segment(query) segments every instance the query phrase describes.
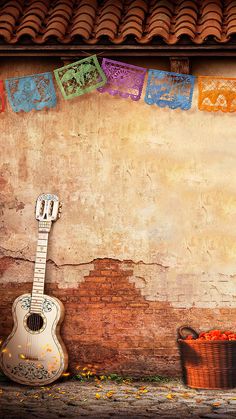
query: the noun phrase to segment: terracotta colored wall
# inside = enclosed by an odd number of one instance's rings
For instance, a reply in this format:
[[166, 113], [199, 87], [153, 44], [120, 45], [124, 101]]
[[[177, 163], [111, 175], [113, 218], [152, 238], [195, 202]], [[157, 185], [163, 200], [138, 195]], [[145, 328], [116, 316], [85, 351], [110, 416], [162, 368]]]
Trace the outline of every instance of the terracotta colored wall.
[[[69, 350], [71, 369], [78, 365], [95, 364], [99, 370], [138, 374], [178, 374], [180, 369], [176, 339], [176, 328], [186, 322], [199, 329], [215, 327], [234, 328], [236, 293], [235, 273], [236, 225], [236, 171], [235, 167], [236, 147], [234, 128], [235, 115], [213, 114], [197, 111], [197, 88], [195, 88], [193, 108], [187, 112], [149, 107], [143, 100], [137, 103], [94, 93], [69, 101], [63, 101], [58, 91], [58, 106], [53, 110], [15, 114], [8, 108], [6, 113], [1, 115], [1, 148], [0, 191], [1, 213], [0, 308], [1, 312], [0, 335], [6, 337], [11, 328], [11, 304], [16, 296], [31, 289], [37, 232], [37, 224], [34, 218], [34, 207], [36, 196], [45, 191], [57, 193], [63, 201], [62, 218], [54, 224], [50, 238], [46, 291], [62, 299], [66, 308], [63, 336]], [[51, 70], [61, 63], [55, 60], [28, 60], [2, 61], [1, 78]], [[236, 64], [232, 61], [197, 61], [193, 62], [193, 73], [232, 76], [236, 75]], [[166, 61], [150, 61], [136, 62], [147, 67], [168, 69]]]

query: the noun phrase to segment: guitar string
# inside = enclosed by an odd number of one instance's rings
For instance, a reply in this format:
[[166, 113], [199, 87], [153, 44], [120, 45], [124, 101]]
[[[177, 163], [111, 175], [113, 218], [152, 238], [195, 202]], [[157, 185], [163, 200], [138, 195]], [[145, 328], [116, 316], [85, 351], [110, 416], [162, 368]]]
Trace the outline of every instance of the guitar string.
[[[42, 293], [42, 305], [41, 310], [43, 315], [43, 311], [44, 294], [44, 284], [46, 272], [47, 255], [48, 243], [48, 238], [49, 234], [48, 231], [45, 231], [44, 240], [46, 240], [46, 251], [44, 269], [44, 275]], [[45, 319], [44, 321], [44, 319], [42, 315], [42, 319], [43, 323], [41, 328], [39, 329], [43, 328]], [[45, 358], [46, 360], [46, 356], [45, 354]], [[41, 358], [43, 359], [43, 355]], [[40, 334], [39, 332], [38, 337]], [[41, 320], [40, 318], [39, 321]], [[51, 213], [50, 215], [52, 215]], [[39, 356], [38, 357], [39, 359]]]
[[[34, 328], [36, 332], [35, 341], [35, 350], [34, 348], [35, 355], [35, 359], [36, 357], [39, 362], [40, 357], [39, 356], [39, 350], [40, 332], [41, 328], [44, 326], [40, 327], [41, 323], [41, 320], [43, 320], [43, 317], [41, 316], [43, 309], [43, 294], [41, 294], [41, 292], [37, 291], [37, 294], [38, 298], [40, 293], [40, 295], [41, 305], [40, 310], [41, 312], [36, 314], [35, 319], [35, 323]], [[41, 281], [38, 281], [40, 284], [42, 286]], [[45, 275], [45, 271], [44, 269], [44, 273]], [[41, 271], [40, 273], [42, 273]], [[46, 237], [47, 239], [47, 236]]]
[[[22, 350], [22, 354], [23, 358], [24, 357], [24, 355], [26, 360], [29, 356], [28, 351], [30, 339], [30, 333], [27, 329], [27, 337], [26, 342], [25, 355], [23, 351]], [[29, 318], [30, 318], [31, 312], [31, 304], [30, 302], [29, 315], [26, 320], [26, 326], [28, 327], [27, 323]], [[31, 297], [31, 301], [32, 303], [32, 299]]]
[[[39, 332], [43, 327], [44, 323], [43, 316], [42, 318], [41, 313], [31, 313], [32, 317], [32, 321], [29, 321], [29, 330], [31, 327], [33, 332], [36, 332], [37, 338], [35, 344], [35, 348], [37, 348], [38, 350], [39, 344], [38, 346], [39, 337], [40, 333]], [[35, 338], [36, 338], [35, 333], [28, 332], [26, 342], [26, 358], [32, 358], [32, 354], [34, 351], [36, 355], [36, 352], [32, 347], [33, 339], [33, 334]], [[42, 296], [42, 304], [41, 309], [43, 312], [43, 293], [41, 297], [40, 295], [40, 299]], [[46, 239], [48, 243], [48, 234], [46, 234]], [[39, 359], [39, 352], [37, 352], [37, 359]], [[31, 304], [33, 299], [33, 295], [31, 295]], [[42, 320], [43, 324], [40, 328], [41, 322]], [[45, 276], [45, 272], [44, 270], [44, 274]]]
[[[30, 333], [28, 329], [27, 332], [27, 341], [25, 355], [26, 361], [29, 358], [30, 354], [31, 333]], [[31, 307], [33, 298], [33, 294], [31, 292], [31, 298], [30, 302], [29, 315], [27, 318], [26, 324], [28, 328], [29, 330], [30, 328], [30, 320], [29, 320], [31, 315], [32, 315], [31, 311]]]
[[[31, 357], [31, 353], [32, 337], [32, 332], [28, 331], [29, 338], [28, 341], [27, 355], [27, 359], [30, 359]], [[31, 320], [32, 318], [32, 320], [35, 318], [31, 317], [31, 319], [30, 320], [30, 317], [29, 316], [30, 321], [29, 319], [29, 326], [28, 324], [29, 330], [31, 330], [32, 324], [33, 322]], [[31, 305], [33, 300], [33, 296], [32, 294], [31, 301]], [[33, 313], [31, 312], [30, 316], [32, 316], [33, 316]]]
[[[31, 293], [31, 298], [30, 305], [26, 322], [26, 326], [33, 332], [38, 332], [37, 335], [40, 335], [39, 330], [41, 330], [43, 326], [43, 324], [40, 328], [41, 322], [42, 319], [44, 325], [44, 321], [42, 315], [38, 313], [31, 312], [32, 303], [33, 299], [33, 293]], [[28, 331], [27, 332], [26, 344], [25, 353], [25, 358], [32, 358], [33, 347], [32, 346], [33, 338], [32, 335], [34, 334]], [[23, 345], [21, 352], [24, 357], [24, 347]], [[43, 296], [42, 294], [42, 300], [42, 304], [43, 302]], [[43, 306], [42, 305], [41, 310], [43, 310]], [[37, 355], [39, 359], [39, 354], [37, 354]], [[38, 344], [36, 346], [38, 349]], [[47, 234], [47, 238], [48, 240], [48, 236]], [[32, 316], [31, 318], [30, 320], [30, 316]]]

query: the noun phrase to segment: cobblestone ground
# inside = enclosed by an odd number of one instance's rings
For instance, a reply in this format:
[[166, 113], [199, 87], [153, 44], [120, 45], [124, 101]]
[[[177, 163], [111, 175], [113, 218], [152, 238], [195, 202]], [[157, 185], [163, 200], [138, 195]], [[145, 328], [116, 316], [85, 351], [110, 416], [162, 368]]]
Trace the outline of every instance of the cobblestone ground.
[[209, 390], [198, 390], [187, 388], [179, 381], [172, 381], [164, 384], [135, 382], [124, 382], [118, 384], [111, 381], [89, 382], [69, 381], [59, 382], [48, 387], [35, 388], [20, 386], [5, 381], [0, 383], [0, 403], [1, 409], [0, 418], [46, 418], [50, 419], [61, 418], [78, 418], [82, 417], [95, 418], [179, 418], [183, 419], [192, 418], [227, 419], [236, 418], [236, 390], [217, 391]]

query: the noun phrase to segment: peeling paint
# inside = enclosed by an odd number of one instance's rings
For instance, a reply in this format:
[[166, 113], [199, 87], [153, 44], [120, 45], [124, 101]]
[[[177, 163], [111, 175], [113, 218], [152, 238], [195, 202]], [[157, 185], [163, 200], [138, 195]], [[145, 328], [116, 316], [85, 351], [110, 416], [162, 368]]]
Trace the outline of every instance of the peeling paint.
[[[236, 308], [236, 286], [235, 275], [228, 276], [223, 274], [215, 275], [207, 274], [203, 272], [201, 275], [177, 274], [172, 270], [165, 266], [153, 263], [147, 264], [142, 261], [138, 262], [128, 261], [119, 261], [114, 261], [119, 264], [121, 270], [132, 272], [132, 275], [128, 277], [130, 283], [134, 283], [135, 287], [140, 290], [142, 296], [148, 301], [168, 302], [172, 308], [218, 308], [229, 307]], [[94, 260], [86, 263], [68, 264], [57, 265], [54, 261], [48, 258], [47, 265], [46, 282], [56, 284], [58, 288], [65, 288], [70, 289], [77, 288], [86, 278], [94, 268]], [[32, 282], [34, 265], [34, 261], [28, 260], [21, 257], [8, 256], [0, 259], [0, 273], [4, 273], [4, 277], [0, 279], [0, 283], [17, 282]]]
[[[94, 260], [107, 257], [120, 260], [124, 267], [129, 259], [135, 272], [131, 280], [147, 300], [169, 301], [176, 307], [188, 306], [235, 307], [236, 241], [235, 215], [236, 211], [236, 147], [232, 127], [234, 115], [199, 112], [197, 108], [197, 90], [195, 89], [193, 107], [189, 112], [173, 111], [146, 105], [143, 100], [135, 103], [94, 92], [75, 100], [64, 101], [58, 93], [58, 105], [54, 110], [14, 114], [9, 107], [1, 117], [2, 134], [1, 160], [0, 164], [1, 236], [2, 256], [15, 259], [4, 272], [1, 281], [32, 280], [32, 275], [38, 225], [34, 218], [35, 200], [40, 193], [49, 191], [59, 195], [63, 203], [61, 219], [54, 224], [50, 235], [48, 272], [50, 279], [62, 286], [76, 286], [91, 268]], [[18, 60], [11, 63], [2, 61], [2, 73], [7, 77], [53, 70], [58, 64], [57, 60]], [[226, 69], [220, 61], [194, 62], [194, 72], [199, 75], [203, 70], [220, 72]], [[144, 66], [167, 66], [167, 60], [156, 63], [146, 60]], [[234, 73], [236, 64], [231, 60], [226, 67], [229, 74]], [[221, 274], [225, 279], [225, 290], [221, 283]]]

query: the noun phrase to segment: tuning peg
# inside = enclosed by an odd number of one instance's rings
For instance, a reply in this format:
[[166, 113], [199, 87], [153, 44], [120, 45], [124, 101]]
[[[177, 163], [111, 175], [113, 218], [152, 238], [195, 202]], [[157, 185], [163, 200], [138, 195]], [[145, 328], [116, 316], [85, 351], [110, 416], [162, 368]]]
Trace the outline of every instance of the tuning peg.
[[58, 218], [61, 218], [61, 213], [59, 211], [58, 216]]

